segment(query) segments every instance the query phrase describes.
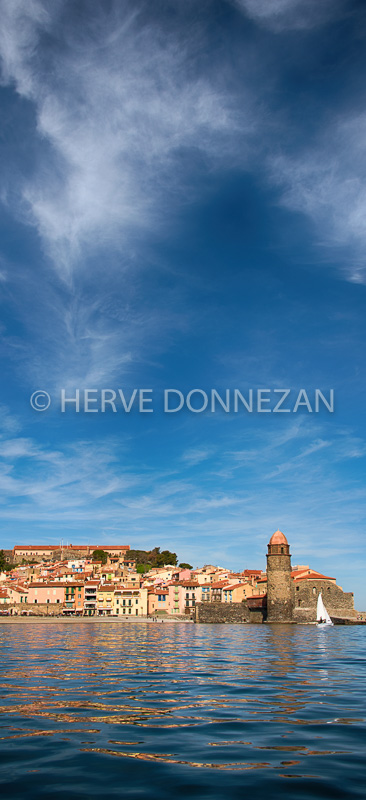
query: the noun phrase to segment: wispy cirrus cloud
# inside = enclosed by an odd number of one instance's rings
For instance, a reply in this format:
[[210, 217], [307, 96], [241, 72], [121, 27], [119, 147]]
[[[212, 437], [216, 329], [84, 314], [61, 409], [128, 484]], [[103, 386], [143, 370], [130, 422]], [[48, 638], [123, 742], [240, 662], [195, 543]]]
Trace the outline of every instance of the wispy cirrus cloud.
[[258, 23], [278, 32], [286, 30], [307, 30], [320, 26], [336, 16], [343, 4], [342, 0], [323, 0], [319, 2], [315, 0], [233, 0], [236, 6]]
[[[120, 252], [124, 267], [136, 258], [136, 247], [140, 237], [169, 224], [171, 209], [195, 197], [197, 181], [190, 181], [188, 151], [208, 166], [251, 168], [250, 158], [262, 163], [267, 182], [280, 188], [283, 204], [316, 220], [321, 231], [318, 238], [336, 247], [342, 244], [352, 247], [364, 242], [364, 190], [358, 165], [364, 166], [363, 136], [364, 120], [345, 111], [347, 122], [331, 119], [322, 140], [312, 137], [314, 144], [290, 156], [273, 149], [272, 125], [277, 131], [277, 140], [287, 140], [281, 108], [270, 107], [263, 80], [255, 68], [260, 61], [260, 48], [244, 69], [241, 93], [233, 74], [226, 73], [231, 89], [221, 79], [222, 64], [212, 61], [209, 72], [201, 53], [208, 41], [204, 20], [188, 13], [182, 15], [179, 30], [162, 26], [159, 14], [152, 15], [145, 0], [132, 7], [125, 1], [106, 4], [96, 0], [85, 18], [76, 18], [72, 2], [58, 0], [50, 6], [43, 0], [1, 0], [2, 28], [0, 44], [4, 84], [14, 85], [19, 96], [30, 102], [34, 111], [35, 169], [8, 183], [8, 201], [27, 222], [35, 225], [61, 276], [70, 282], [74, 267], [85, 263], [89, 255], [111, 248]], [[293, 28], [309, 30], [346, 12], [342, 0], [235, 0], [235, 5], [253, 19], [292, 35]], [[357, 252], [346, 276], [355, 281], [362, 280], [363, 264], [357, 263]]]
[[[193, 187], [186, 180], [186, 166], [179, 163], [184, 149], [191, 148], [209, 158], [219, 158], [229, 144], [223, 140], [235, 126], [235, 115], [212, 70], [210, 76], [199, 71], [200, 34], [187, 22], [180, 33], [161, 29], [158, 18], [148, 14], [147, 4], [142, 1], [133, 7], [125, 1], [106, 4], [98, 1], [89, 6], [85, 24], [75, 21], [73, 3], [57, 2], [51, 7], [43, 0], [2, 0], [2, 33], [0, 43], [5, 83], [14, 83], [18, 94], [32, 103], [36, 114], [36, 136], [45, 144], [37, 157], [36, 171], [20, 185], [23, 214], [34, 224], [61, 274], [67, 277], [88, 250], [108, 246], [123, 250], [145, 230], [161, 225], [161, 209], [169, 209], [169, 202], [193, 193]], [[53, 40], [53, 48], [47, 48], [45, 36]]]
[[192, 448], [185, 451], [182, 456], [182, 461], [189, 466], [194, 466], [203, 462], [210, 458], [214, 454], [214, 449], [211, 447], [199, 447], [195, 448]]
[[181, 27], [162, 25], [162, 17], [144, 0], [132, 5], [124, 0], [105, 3], [99, 0], [78, 11], [70, 0], [58, 0], [50, 6], [45, 0], [0, 0], [1, 15], [0, 48], [3, 85], [14, 89], [27, 111], [25, 122], [29, 157], [23, 165], [4, 151], [2, 200], [13, 214], [38, 231], [44, 250], [56, 269], [53, 276], [47, 260], [33, 269], [21, 264], [6, 264], [11, 277], [10, 291], [16, 317], [27, 332], [26, 340], [8, 337], [5, 345], [32, 385], [47, 378], [51, 386], [101, 385], [128, 374], [133, 365], [146, 361], [154, 346], [167, 342], [166, 330], [186, 325], [190, 310], [180, 311], [181, 300], [171, 291], [154, 296], [152, 281], [159, 280], [157, 268], [150, 270], [147, 290], [140, 274], [150, 266], [146, 253], [159, 230], [164, 238], [177, 208], [194, 200], [198, 191], [192, 172], [234, 162], [239, 152], [232, 147], [233, 135], [242, 137], [240, 160], [247, 151], [245, 141], [257, 126], [250, 99], [238, 110], [215, 62], [206, 70], [202, 53], [206, 33], [201, 18], [182, 13]]
[[[3, 199], [12, 211], [37, 230], [47, 254], [51, 257], [58, 273], [54, 278], [46, 263], [41, 269], [7, 267], [9, 281], [18, 281], [13, 294], [21, 322], [29, 334], [20, 346], [15, 337], [9, 341], [10, 352], [17, 354], [34, 381], [42, 381], [44, 374], [55, 386], [85, 383], [98, 386], [130, 371], [134, 364], [146, 361], [154, 345], [166, 347], [166, 331], [186, 324], [193, 309], [171, 293], [153, 297], [141, 278], [143, 268], [158, 277], [156, 263], [149, 271], [143, 244], [169, 229], [176, 210], [198, 198], [201, 185], [200, 170], [233, 169], [260, 171], [271, 193], [275, 185], [281, 204], [312, 219], [317, 240], [331, 248], [348, 247], [345, 277], [361, 283], [364, 279], [363, 249], [365, 200], [362, 179], [365, 161], [362, 141], [364, 124], [361, 118], [347, 123], [329, 121], [329, 131], [323, 139], [313, 137], [313, 147], [289, 153], [273, 145], [273, 128], [278, 142], [289, 137], [281, 108], [272, 102], [261, 64], [261, 45], [240, 61], [241, 81], [236, 74], [236, 65], [214, 56], [208, 63], [207, 54], [212, 46], [203, 14], [194, 13], [194, 3], [186, 3], [177, 26], [171, 26], [143, 0], [133, 6], [124, 0], [107, 4], [98, 0], [77, 14], [73, 1], [61, 0], [0, 0], [2, 19], [0, 42], [3, 84], [14, 89], [28, 110], [26, 124], [31, 156], [23, 170], [12, 161], [8, 172], [5, 148], [3, 162]], [[321, 4], [283, 0], [269, 3], [238, 0], [237, 5], [254, 19], [286, 29], [288, 37], [299, 27], [309, 30], [343, 5]], [[274, 89], [281, 76], [272, 69], [269, 83]], [[35, 299], [34, 307], [28, 304], [29, 292]], [[272, 366], [266, 362], [263, 381]], [[348, 141], [356, 158], [348, 156]]]
[[366, 240], [366, 192], [365, 187], [366, 165], [366, 148], [365, 144], [366, 124], [366, 114], [354, 112], [328, 121], [326, 128], [321, 134], [316, 136], [308, 150], [304, 149], [293, 155], [282, 153], [270, 156], [269, 165], [272, 179], [282, 190], [281, 203], [289, 209], [306, 214], [314, 223], [319, 246], [333, 252], [337, 249], [347, 253], [348, 257], [344, 269], [345, 277], [356, 283], [364, 283], [366, 279], [366, 263], [364, 255]]

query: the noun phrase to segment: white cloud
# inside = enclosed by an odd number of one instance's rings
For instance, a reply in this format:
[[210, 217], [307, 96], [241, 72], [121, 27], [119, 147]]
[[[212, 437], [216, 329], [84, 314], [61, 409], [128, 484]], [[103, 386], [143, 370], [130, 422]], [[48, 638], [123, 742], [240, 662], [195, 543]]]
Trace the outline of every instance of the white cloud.
[[336, 16], [343, 0], [298, 0], [233, 0], [236, 6], [242, 10], [246, 15], [259, 23], [276, 31], [309, 29], [320, 26]]
[[11, 413], [8, 407], [4, 405], [0, 405], [0, 435], [4, 435], [15, 434], [19, 432], [21, 428], [21, 423], [18, 417]]
[[270, 156], [269, 167], [272, 180], [282, 188], [281, 203], [289, 209], [302, 212], [313, 220], [318, 235], [318, 244], [332, 252], [337, 251], [348, 258], [344, 268], [345, 277], [354, 282], [363, 283], [366, 279], [366, 260], [364, 255], [366, 242], [366, 191], [365, 187], [366, 169], [366, 114], [354, 114], [330, 121], [321, 135], [314, 140], [310, 148], [291, 156], [283, 153]]
[[190, 466], [194, 466], [206, 460], [211, 457], [214, 452], [212, 448], [202, 447], [194, 448], [185, 451], [182, 456], [182, 461]]
[[[193, 192], [177, 157], [186, 148], [192, 148], [210, 158], [220, 158], [223, 150], [229, 151], [221, 136], [228, 135], [235, 123], [225, 95], [215, 84], [214, 75], [204, 76], [199, 73], [196, 62], [199, 49], [194, 28], [179, 38], [174, 34], [160, 31], [158, 22], [142, 20], [143, 4], [132, 9], [126, 2], [96, 3], [88, 7], [87, 24], [74, 25], [71, 6], [56, 2], [52, 8], [42, 0], [2, 0], [2, 33], [0, 44], [5, 81], [14, 83], [19, 94], [32, 102], [36, 109], [38, 134], [44, 144], [35, 175], [23, 184], [23, 210], [35, 225], [62, 274], [67, 277], [76, 259], [80, 261], [90, 246], [116, 245], [121, 251], [141, 230], [162, 224], [161, 211], [169, 208], [169, 198], [176, 201], [178, 188], [182, 198]], [[54, 38], [52, 53], [44, 42], [44, 31]], [[70, 17], [60, 17], [63, 5]]]

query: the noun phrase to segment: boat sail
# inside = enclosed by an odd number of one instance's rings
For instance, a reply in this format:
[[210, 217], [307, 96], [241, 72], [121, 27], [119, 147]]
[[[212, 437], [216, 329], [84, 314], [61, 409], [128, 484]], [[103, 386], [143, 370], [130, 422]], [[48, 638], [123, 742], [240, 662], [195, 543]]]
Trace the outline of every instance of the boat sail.
[[323, 625], [333, 626], [333, 623], [324, 605], [322, 598], [322, 594], [319, 593], [317, 604], [317, 620], [318, 626], [325, 626]]

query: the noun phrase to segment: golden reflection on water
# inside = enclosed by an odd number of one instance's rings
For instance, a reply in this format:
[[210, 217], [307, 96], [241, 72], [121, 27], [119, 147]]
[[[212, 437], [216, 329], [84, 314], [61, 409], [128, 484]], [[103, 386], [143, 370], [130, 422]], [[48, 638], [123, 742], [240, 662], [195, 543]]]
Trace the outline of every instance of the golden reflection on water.
[[[70, 734], [79, 751], [117, 757], [182, 765], [213, 770], [282, 770], [281, 777], [297, 777], [288, 770], [312, 757], [326, 758], [347, 754], [351, 750], [334, 748], [315, 749], [305, 742], [306, 728], [316, 726], [361, 724], [364, 718], [353, 714], [358, 706], [352, 700], [352, 671], [344, 672], [341, 667], [343, 652], [342, 631], [334, 630], [326, 640], [313, 629], [303, 630], [289, 626], [169, 626], [99, 625], [89, 625], [21, 625], [0, 631], [1, 674], [0, 697], [2, 721], [8, 723], [8, 732], [0, 740], [58, 737], [66, 742], [64, 734]], [[217, 760], [193, 760], [181, 751], [187, 746], [186, 734], [200, 728], [199, 754], [216, 747]], [[170, 752], [154, 752], [155, 735], [158, 730], [171, 731]], [[129, 727], [127, 738], [110, 738], [111, 726]], [[231, 727], [235, 734], [239, 728], [251, 738], [225, 738]], [[219, 748], [231, 748], [235, 760], [222, 760]], [[131, 735], [137, 727], [146, 730], [146, 739], [142, 742]], [[336, 707], [342, 681], [342, 717]], [[280, 760], [284, 753], [297, 753], [297, 759]], [[264, 750], [271, 754], [271, 761], [262, 761], [261, 754]], [[92, 734], [97, 740], [85, 741], [84, 734]], [[349, 691], [349, 709], [343, 700]], [[275, 743], [288, 737], [292, 743]], [[34, 722], [31, 730], [26, 727], [30, 720]], [[24, 727], [12, 727], [11, 720]], [[44, 720], [41, 727], [36, 727], [39, 719]], [[325, 739], [324, 733], [313, 738]]]
[[171, 758], [169, 754], [162, 755], [162, 754], [131, 752], [114, 751], [106, 748], [85, 748], [84, 752], [99, 752], [114, 756], [138, 759], [148, 761], [158, 761], [173, 764], [183, 764], [191, 767], [202, 768], [226, 770], [231, 769], [238, 769], [247, 770], [260, 769], [271, 765], [266, 762], [236, 762], [221, 764], [216, 763], [196, 762]]

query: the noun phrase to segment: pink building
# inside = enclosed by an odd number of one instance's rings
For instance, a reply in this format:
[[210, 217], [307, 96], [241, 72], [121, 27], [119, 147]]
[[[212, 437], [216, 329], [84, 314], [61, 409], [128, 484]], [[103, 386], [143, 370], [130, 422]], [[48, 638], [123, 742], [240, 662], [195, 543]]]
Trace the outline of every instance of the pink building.
[[188, 581], [191, 579], [192, 575], [192, 571], [189, 569], [184, 569], [179, 572], [179, 581]]
[[169, 593], [168, 588], [164, 588], [156, 587], [148, 590], [148, 608], [147, 606], [148, 615], [153, 615], [162, 612], [169, 613]]
[[41, 604], [56, 603], [63, 605], [65, 598], [65, 583], [53, 582], [45, 583], [33, 582], [29, 587], [27, 603], [29, 604]]
[[180, 583], [176, 582], [168, 585], [169, 599], [169, 613], [173, 615], [183, 615], [185, 612], [185, 597], [186, 591], [184, 586]]

